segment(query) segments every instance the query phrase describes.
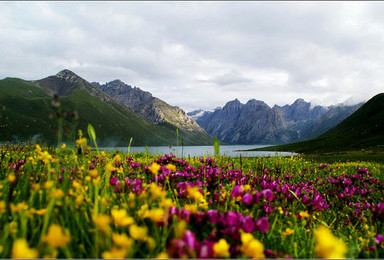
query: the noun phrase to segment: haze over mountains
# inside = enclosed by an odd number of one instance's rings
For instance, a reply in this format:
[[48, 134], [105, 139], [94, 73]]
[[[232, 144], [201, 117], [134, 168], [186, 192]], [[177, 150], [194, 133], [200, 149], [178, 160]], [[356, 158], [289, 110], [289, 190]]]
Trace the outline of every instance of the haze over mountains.
[[219, 140], [229, 144], [280, 144], [294, 142], [301, 140], [305, 140], [316, 137], [341, 122], [359, 108], [363, 104], [351, 105], [338, 105], [326, 107], [320, 106], [316, 106], [312, 107], [311, 103], [307, 102], [302, 99], [298, 99], [291, 105], [280, 106], [276, 105], [271, 108], [265, 102], [254, 99], [249, 100], [246, 104], [242, 104], [238, 99], [229, 102], [222, 108], [216, 108], [213, 112], [198, 110], [187, 113], [195, 119], [198, 124], [213, 136], [217, 136]]

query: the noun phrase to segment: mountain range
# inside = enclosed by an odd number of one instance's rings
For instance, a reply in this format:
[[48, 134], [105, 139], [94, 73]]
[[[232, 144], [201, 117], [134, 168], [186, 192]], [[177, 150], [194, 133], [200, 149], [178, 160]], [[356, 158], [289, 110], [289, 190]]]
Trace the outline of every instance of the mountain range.
[[[347, 118], [337, 125], [316, 138], [310, 140], [288, 144], [273, 147], [273, 150], [280, 151], [291, 151], [308, 154], [312, 153], [341, 152], [357, 150], [363, 150], [383, 151], [384, 143], [384, 92], [373, 97]], [[255, 150], [265, 150], [264, 148]], [[271, 150], [270, 146], [267, 150]]]
[[320, 135], [340, 123], [358, 109], [363, 104], [349, 105], [343, 105], [343, 104], [325, 107], [323, 106], [312, 106], [312, 104], [301, 99], [297, 99], [294, 103], [290, 105], [280, 106], [276, 105], [271, 108], [265, 102], [254, 99], [249, 100], [246, 104], [242, 104], [238, 99], [229, 102], [222, 108], [217, 108], [213, 111], [196, 110], [187, 114], [195, 119], [198, 124], [210, 134], [217, 137], [220, 141], [230, 144], [282, 144], [311, 139]]
[[[53, 145], [57, 141], [59, 133], [59, 122], [62, 121], [63, 129], [63, 142], [74, 142], [78, 128], [86, 131], [88, 123], [92, 124], [95, 129], [99, 146], [127, 146], [131, 137], [133, 137], [133, 145], [175, 145], [177, 141], [176, 129], [180, 125], [187, 124], [182, 117], [179, 123], [175, 121], [171, 122], [154, 122], [131, 110], [70, 70], [63, 70], [55, 75], [39, 80], [30, 81], [14, 78], [6, 78], [0, 81], [0, 102], [2, 110], [0, 112], [0, 141], [12, 141], [16, 142], [27, 141], [38, 141]], [[197, 125], [197, 127], [186, 130], [187, 127], [179, 130], [180, 144], [182, 139], [185, 145], [196, 145], [211, 144], [214, 139]], [[182, 114], [178, 109], [169, 106], [169, 110]], [[168, 105], [164, 101], [163, 106]]]

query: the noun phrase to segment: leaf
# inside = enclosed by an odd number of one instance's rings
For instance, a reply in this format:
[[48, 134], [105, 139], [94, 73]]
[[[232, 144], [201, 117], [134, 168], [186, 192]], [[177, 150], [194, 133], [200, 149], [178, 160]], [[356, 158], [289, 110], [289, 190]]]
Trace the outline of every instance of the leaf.
[[94, 143], [96, 139], [96, 134], [94, 128], [91, 124], [88, 124], [88, 129], [87, 127], [88, 135], [92, 140]]

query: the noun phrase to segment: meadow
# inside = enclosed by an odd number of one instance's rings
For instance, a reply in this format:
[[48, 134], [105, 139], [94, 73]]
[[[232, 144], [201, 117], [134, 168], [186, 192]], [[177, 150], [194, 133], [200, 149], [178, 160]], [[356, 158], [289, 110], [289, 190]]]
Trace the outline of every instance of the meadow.
[[5, 144], [1, 146], [0, 189], [0, 258], [213, 258], [384, 258], [384, 205], [383, 194], [384, 164], [364, 161], [323, 163], [303, 157], [280, 157], [234, 158], [219, 156], [195, 158], [178, 158], [173, 155], [153, 155], [146, 153], [101, 152], [90, 148], [84, 137], [80, 136], [75, 149], [64, 146], [54, 149], [37, 145], [15, 145]]

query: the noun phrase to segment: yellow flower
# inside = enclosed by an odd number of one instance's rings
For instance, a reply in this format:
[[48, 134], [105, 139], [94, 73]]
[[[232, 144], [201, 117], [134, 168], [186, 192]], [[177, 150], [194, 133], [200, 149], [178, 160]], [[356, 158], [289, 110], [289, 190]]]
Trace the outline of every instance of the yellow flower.
[[80, 138], [76, 140], [76, 142], [77, 146], [82, 147], [86, 147], [87, 145], [87, 139], [85, 138]]
[[38, 156], [38, 160], [40, 160], [44, 162], [44, 164], [47, 164], [52, 158], [52, 156], [46, 151], [43, 152], [39, 154], [41, 155]]
[[161, 187], [156, 185], [155, 183], [151, 183], [149, 186], [149, 190], [151, 195], [151, 199], [153, 200], [163, 197], [165, 197], [166, 193], [163, 191]]
[[241, 232], [241, 239], [242, 245], [241, 250], [247, 257], [256, 258], [265, 258], [264, 249], [264, 247], [262, 243], [258, 240], [254, 238], [252, 234], [248, 233]]
[[52, 181], [49, 181], [45, 182], [43, 186], [45, 189], [49, 189], [54, 185], [54, 181], [50, 180]]
[[315, 250], [317, 254], [320, 258], [329, 258], [333, 259], [337, 258], [338, 259], [345, 258], [345, 253], [347, 252], [347, 248], [345, 242], [337, 237], [333, 236], [332, 232], [327, 228], [323, 226], [322, 226], [316, 230], [315, 231], [315, 235], [317, 243]]
[[94, 170], [90, 170], [89, 173], [90, 177], [94, 179], [98, 177], [99, 175], [99, 173], [97, 169], [92, 169]]
[[112, 241], [117, 245], [121, 247], [125, 247], [126, 248], [131, 246], [133, 242], [132, 239], [128, 238], [129, 237], [125, 234], [119, 234], [113, 233], [112, 236]]
[[5, 213], [6, 211], [6, 205], [5, 201], [0, 201], [0, 213]]
[[129, 232], [131, 237], [135, 239], [135, 240], [144, 241], [147, 239], [147, 228], [145, 227], [140, 227], [136, 225], [131, 225], [129, 228]]
[[107, 172], [111, 172], [116, 170], [112, 163], [110, 162], [108, 162], [105, 166], [105, 171]]
[[204, 198], [203, 194], [200, 193], [199, 188], [198, 186], [193, 187], [187, 186], [187, 192], [188, 196], [194, 200], [195, 202], [199, 202], [203, 200]]
[[15, 205], [13, 204], [10, 204], [10, 208], [12, 212], [20, 212], [28, 209], [28, 205], [24, 202], [21, 202]]
[[160, 165], [156, 163], [152, 163], [148, 168], [152, 173], [153, 174], [157, 175], [160, 168]]
[[307, 211], [300, 211], [299, 214], [302, 218], [309, 218], [310, 216]]
[[154, 222], [159, 223], [164, 221], [164, 219], [165, 213], [163, 209], [159, 208], [155, 208], [147, 211], [146, 216], [152, 220]]
[[119, 249], [115, 247], [112, 247], [110, 250], [110, 251], [103, 252], [102, 255], [103, 259], [125, 259], [127, 252], [127, 250], [125, 249]]
[[184, 208], [189, 211], [193, 214], [198, 213], [198, 206], [194, 204], [185, 204]]
[[34, 214], [40, 215], [40, 216], [44, 215], [47, 211], [47, 210], [48, 209], [44, 208], [37, 210], [33, 208], [32, 207], [29, 211], [29, 213]]
[[213, 245], [213, 253], [214, 257], [225, 258], [230, 256], [229, 250], [230, 246], [226, 241], [225, 239], [221, 239]]
[[43, 238], [43, 241], [47, 242], [47, 243], [53, 247], [57, 248], [58, 247], [62, 247], [66, 246], [69, 242], [70, 240], [70, 236], [64, 233], [64, 231], [61, 226], [60, 226], [56, 224], [51, 224], [48, 230], [47, 236], [46, 234]]
[[162, 252], [158, 254], [156, 258], [157, 259], [169, 259], [170, 258], [168, 254], [166, 252]]
[[109, 225], [111, 221], [111, 220], [110, 216], [106, 215], [99, 215], [95, 217], [94, 216], [93, 220], [96, 226], [105, 233], [109, 233]]
[[166, 167], [167, 169], [173, 172], [177, 171], [176, 170], [176, 166], [172, 164], [167, 164]]
[[12, 251], [12, 258], [20, 258], [24, 259], [31, 258], [38, 258], [38, 251], [35, 249], [29, 248], [29, 246], [26, 240], [22, 238], [18, 238], [20, 239], [15, 240], [13, 244]]
[[64, 197], [64, 192], [60, 189], [54, 189], [51, 194], [53, 198], [60, 198]]
[[126, 210], [124, 209], [112, 209], [111, 212], [112, 217], [114, 222], [116, 226], [121, 226], [121, 227], [133, 224], [134, 223], [134, 219], [132, 217], [128, 216]]
[[118, 162], [121, 161], [121, 158], [119, 154], [116, 154], [113, 159], [114, 162]]
[[289, 236], [293, 234], [294, 232], [294, 230], [290, 228], [285, 228], [287, 229], [283, 232], [282, 233], [283, 236]]
[[16, 179], [15, 175], [11, 174], [8, 175], [8, 180], [10, 183], [14, 183], [16, 180]]
[[66, 144], [64, 144], [66, 143], [62, 144], [61, 149], [65, 149], [66, 148]]
[[40, 146], [41, 145], [36, 144], [35, 149], [35, 150], [37, 153], [41, 153], [42, 149]]

